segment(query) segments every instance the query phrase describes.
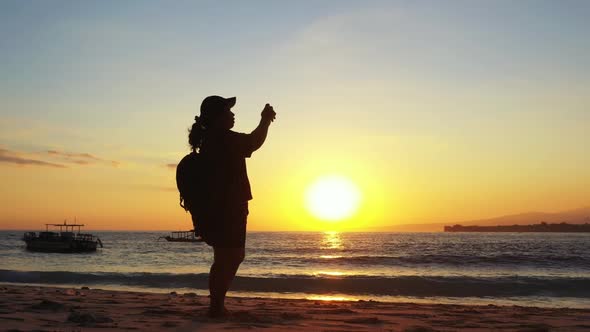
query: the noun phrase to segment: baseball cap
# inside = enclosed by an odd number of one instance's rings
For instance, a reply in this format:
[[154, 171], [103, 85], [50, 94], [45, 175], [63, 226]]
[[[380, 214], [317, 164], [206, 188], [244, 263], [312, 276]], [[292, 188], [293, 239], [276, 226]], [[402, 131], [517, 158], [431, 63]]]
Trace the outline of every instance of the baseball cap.
[[225, 98], [217, 95], [213, 95], [205, 98], [202, 102], [200, 109], [201, 115], [207, 117], [219, 112], [223, 111], [228, 108], [232, 108], [236, 103], [236, 97]]

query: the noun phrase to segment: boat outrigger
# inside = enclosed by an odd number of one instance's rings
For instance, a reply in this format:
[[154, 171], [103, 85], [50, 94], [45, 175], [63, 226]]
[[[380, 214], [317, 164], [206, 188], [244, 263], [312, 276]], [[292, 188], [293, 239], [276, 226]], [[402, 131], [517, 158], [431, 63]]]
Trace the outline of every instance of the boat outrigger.
[[[74, 253], [87, 252], [91, 252], [96, 251], [98, 244], [102, 248], [103, 246], [101, 241], [98, 237], [91, 234], [86, 234], [80, 233], [80, 229], [85, 225], [81, 224], [67, 224], [65, 220], [63, 224], [46, 224], [46, 231], [37, 233], [33, 232], [28, 232], [24, 234], [23, 239], [26, 243], [27, 250], [38, 252]], [[59, 232], [55, 232], [49, 231], [49, 226], [59, 227]], [[77, 227], [77, 233], [73, 232], [75, 227]]]
[[164, 239], [170, 242], [203, 242], [203, 238], [196, 236], [194, 230], [189, 230], [191, 231], [175, 231], [170, 233], [170, 235], [166, 236], [162, 236], [158, 238], [158, 242], [160, 239]]

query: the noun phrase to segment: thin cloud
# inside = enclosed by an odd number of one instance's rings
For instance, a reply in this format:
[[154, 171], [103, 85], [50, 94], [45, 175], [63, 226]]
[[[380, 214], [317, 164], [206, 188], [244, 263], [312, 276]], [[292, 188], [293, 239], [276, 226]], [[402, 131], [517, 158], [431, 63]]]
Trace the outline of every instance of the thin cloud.
[[34, 159], [31, 159], [27, 157], [21, 152], [12, 151], [5, 149], [0, 148], [0, 162], [5, 163], [13, 164], [21, 166], [40, 166], [56, 168], [67, 168], [67, 166], [61, 164]]
[[[0, 148], [0, 163], [5, 163], [23, 166], [40, 166], [58, 168], [68, 168], [67, 164], [77, 165], [81, 166], [96, 165], [100, 164], [114, 167], [118, 167], [121, 163], [118, 161], [103, 159], [92, 154], [88, 153], [80, 153], [66, 152], [54, 150], [46, 150], [45, 152], [37, 153], [31, 153], [9, 150], [4, 148]], [[46, 160], [48, 158], [51, 160]]]
[[76, 164], [81, 165], [101, 164], [105, 164], [109, 165], [113, 167], [118, 167], [121, 163], [117, 161], [103, 159], [89, 153], [84, 153], [68, 152], [53, 150], [47, 150], [46, 153], [51, 156], [55, 158], [61, 159], [62, 161]]
[[170, 164], [166, 164], [163, 166], [171, 170], [175, 170], [177, 166], [177, 164], [175, 163], [168, 163]]
[[48, 150], [47, 153], [51, 155], [61, 156], [67, 158], [82, 158], [100, 161], [101, 159], [95, 156], [88, 153], [74, 153], [62, 152], [55, 150]]

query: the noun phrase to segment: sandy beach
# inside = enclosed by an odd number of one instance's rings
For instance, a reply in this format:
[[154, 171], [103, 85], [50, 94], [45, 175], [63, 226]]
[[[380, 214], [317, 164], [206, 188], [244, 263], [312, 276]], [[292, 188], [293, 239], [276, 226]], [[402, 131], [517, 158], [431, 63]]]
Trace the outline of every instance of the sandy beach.
[[116, 291], [86, 288], [68, 288], [2, 285], [0, 289], [0, 325], [3, 331], [78, 331], [131, 330], [154, 331], [207, 331], [264, 329], [268, 331], [415, 331], [565, 331], [590, 331], [590, 309], [559, 309], [513, 306], [478, 306], [435, 304], [391, 303], [368, 301], [347, 302], [258, 298], [229, 298], [226, 304], [232, 315], [222, 319], [211, 319], [206, 316], [208, 298], [191, 293], [169, 294]]

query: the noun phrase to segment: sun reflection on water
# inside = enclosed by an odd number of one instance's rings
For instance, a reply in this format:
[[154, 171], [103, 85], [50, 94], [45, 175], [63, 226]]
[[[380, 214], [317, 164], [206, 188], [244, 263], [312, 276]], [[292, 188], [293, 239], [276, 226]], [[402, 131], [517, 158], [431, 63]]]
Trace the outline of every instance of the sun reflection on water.
[[343, 276], [347, 274], [347, 273], [339, 271], [317, 271], [319, 272], [315, 272], [314, 275], [319, 276]]
[[336, 259], [341, 258], [344, 256], [340, 255], [321, 255], [320, 258], [325, 259]]
[[[320, 248], [323, 250], [340, 250], [344, 248], [342, 239], [340, 233], [335, 231], [329, 231], [324, 232], [322, 240], [321, 238]], [[346, 275], [346, 272], [336, 271], [318, 271], [313, 274], [316, 276], [334, 277], [338, 277]], [[335, 259], [343, 257], [342, 255], [332, 254], [328, 254], [324, 255], [320, 255], [319, 257], [326, 260]]]
[[330, 232], [325, 232], [321, 244], [321, 249], [343, 249], [343, 242], [341, 238], [341, 234], [335, 231], [328, 231]]
[[358, 299], [350, 297], [344, 296], [321, 295], [314, 295], [312, 296], [306, 297], [307, 300], [327, 301], [358, 301]]

